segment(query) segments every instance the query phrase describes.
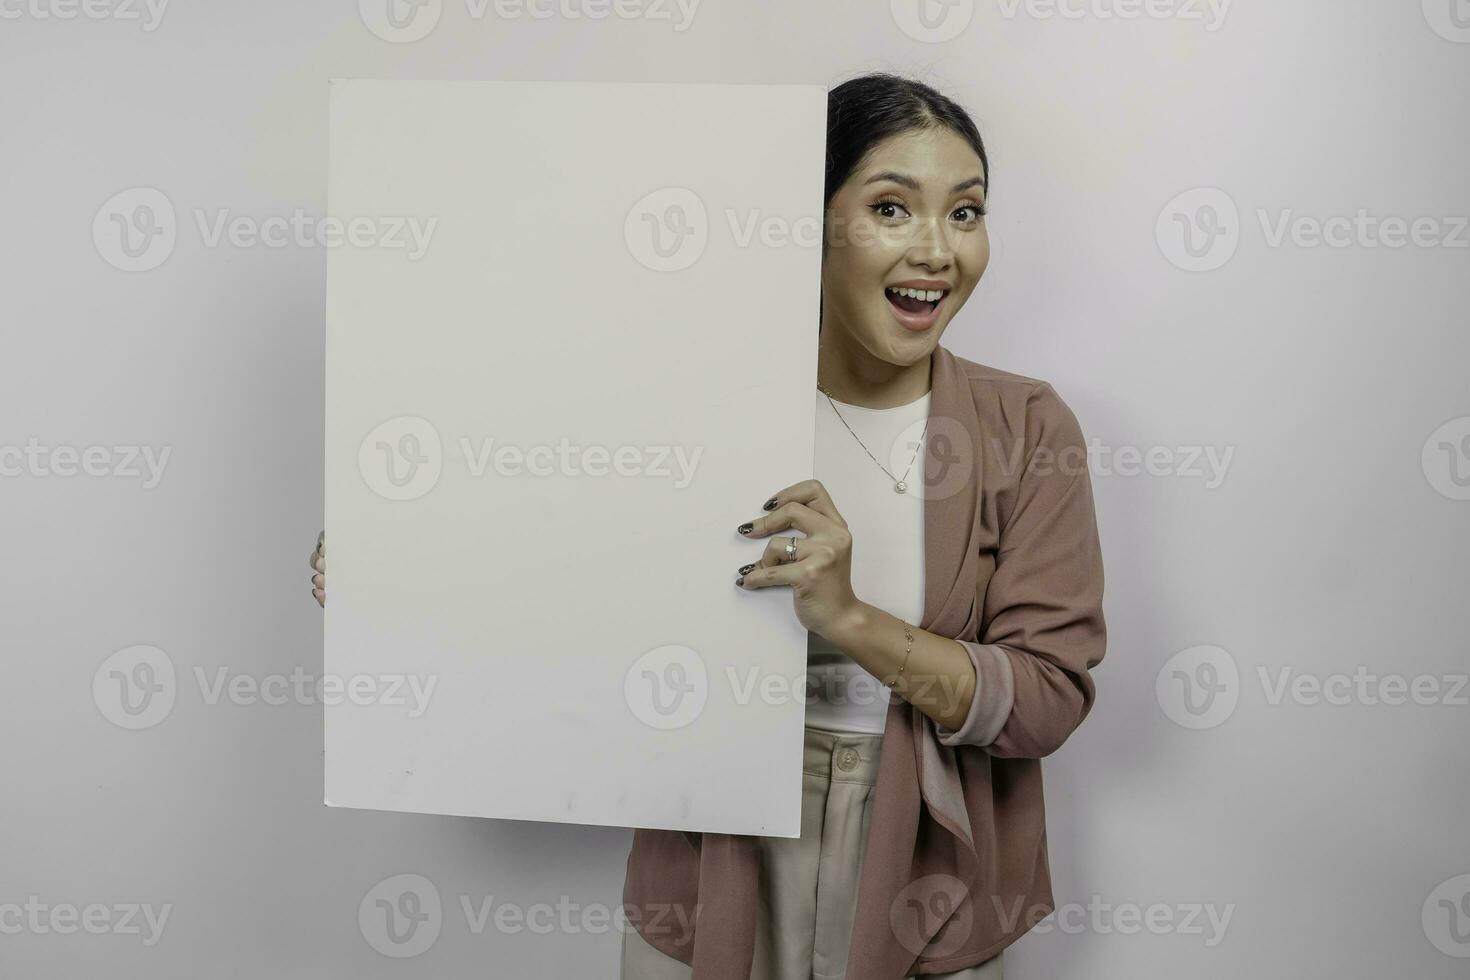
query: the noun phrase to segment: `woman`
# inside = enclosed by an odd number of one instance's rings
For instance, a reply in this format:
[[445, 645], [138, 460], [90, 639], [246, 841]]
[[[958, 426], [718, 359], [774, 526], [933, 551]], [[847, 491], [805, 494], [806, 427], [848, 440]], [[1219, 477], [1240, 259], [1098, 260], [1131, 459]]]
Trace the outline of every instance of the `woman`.
[[[1074, 416], [1049, 384], [956, 357], [938, 343], [946, 327], [977, 286], [990, 255], [984, 219], [989, 167], [981, 136], [965, 110], [926, 85], [886, 73], [846, 81], [830, 92], [814, 478], [779, 490], [735, 531], [765, 545], [734, 577], [741, 589], [789, 588], [809, 641], [801, 837], [793, 839], [637, 829], [628, 862], [623, 905], [636, 928], [623, 930], [623, 980], [947, 977], [992, 980], [1002, 977], [1002, 950], [1052, 910], [1039, 759], [1058, 748], [1089, 712], [1096, 692], [1089, 672], [1103, 656], [1102, 568], [1083, 438]], [[324, 603], [324, 535], [312, 556], [314, 593]]]

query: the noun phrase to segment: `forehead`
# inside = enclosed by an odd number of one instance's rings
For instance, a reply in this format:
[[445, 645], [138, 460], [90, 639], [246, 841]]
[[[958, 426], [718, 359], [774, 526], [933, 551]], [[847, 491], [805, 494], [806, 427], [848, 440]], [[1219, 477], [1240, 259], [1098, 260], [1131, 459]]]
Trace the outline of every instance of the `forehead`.
[[926, 193], [942, 193], [959, 181], [978, 175], [985, 178], [984, 168], [978, 155], [965, 139], [946, 126], [904, 132], [889, 138], [874, 146], [853, 174], [850, 183], [854, 186], [860, 186], [875, 174], [890, 170], [906, 174], [918, 180]]

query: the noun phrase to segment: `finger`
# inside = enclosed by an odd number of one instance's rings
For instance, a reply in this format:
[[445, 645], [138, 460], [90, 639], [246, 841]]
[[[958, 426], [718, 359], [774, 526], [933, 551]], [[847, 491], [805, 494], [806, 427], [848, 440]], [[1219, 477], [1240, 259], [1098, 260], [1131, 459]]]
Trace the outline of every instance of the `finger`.
[[772, 499], [776, 501], [775, 507], [790, 502], [801, 503], [843, 527], [847, 526], [824, 485], [815, 478], [796, 483], [778, 492]]
[[316, 571], [324, 573], [325, 571], [325, 561], [322, 556], [318, 555], [312, 565], [312, 566]]
[[784, 585], [793, 585], [808, 573], [799, 561], [770, 567], [763, 566], [757, 567], [739, 578], [737, 585], [741, 588], [751, 590]]
[[308, 562], [309, 566], [315, 568], [320, 553], [315, 550], [309, 554]]
[[814, 511], [805, 505], [793, 502], [781, 505], [767, 515], [754, 519], [736, 530], [748, 537], [764, 537], [770, 534], [794, 528], [811, 536], [822, 530], [826, 530], [836, 527], [835, 523], [829, 518]]
[[311, 580], [315, 589], [320, 589], [324, 590], [325, 586], [325, 582], [324, 575], [319, 573], [313, 576]]
[[[788, 564], [800, 560], [807, 555], [809, 547], [805, 542], [805, 538], [790, 536], [776, 536], [769, 539], [757, 565], [761, 567], [771, 567], [783, 564]], [[795, 537], [795, 552], [793, 557], [788, 557], [786, 549]]]
[[320, 606], [324, 607], [325, 595], [324, 590], [313, 589], [313, 594]]
[[319, 538], [316, 551], [324, 557], [325, 555], [324, 530], [319, 533]]

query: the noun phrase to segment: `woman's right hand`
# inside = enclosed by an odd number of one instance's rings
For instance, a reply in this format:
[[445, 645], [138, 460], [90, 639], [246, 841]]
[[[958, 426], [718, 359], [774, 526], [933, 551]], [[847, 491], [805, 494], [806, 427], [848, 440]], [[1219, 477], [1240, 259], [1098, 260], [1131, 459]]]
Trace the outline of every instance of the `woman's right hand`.
[[309, 563], [316, 573], [312, 578], [312, 592], [319, 604], [324, 608], [325, 596], [325, 584], [324, 529], [320, 534], [315, 550], [310, 554]]

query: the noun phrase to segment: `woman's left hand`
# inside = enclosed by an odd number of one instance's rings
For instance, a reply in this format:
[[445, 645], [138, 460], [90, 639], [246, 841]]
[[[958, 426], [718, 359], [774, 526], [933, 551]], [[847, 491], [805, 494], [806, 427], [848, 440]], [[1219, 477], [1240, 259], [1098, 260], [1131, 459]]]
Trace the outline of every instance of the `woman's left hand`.
[[[770, 538], [758, 562], [740, 569], [738, 585], [746, 590], [785, 585], [792, 586], [796, 616], [805, 628], [831, 639], [862, 605], [852, 591], [850, 578], [852, 539], [846, 524], [822, 483], [812, 478], [777, 492], [771, 512], [736, 529], [750, 538]], [[784, 550], [795, 537], [795, 558], [789, 561]], [[788, 536], [780, 533], [794, 528], [806, 536]]]

